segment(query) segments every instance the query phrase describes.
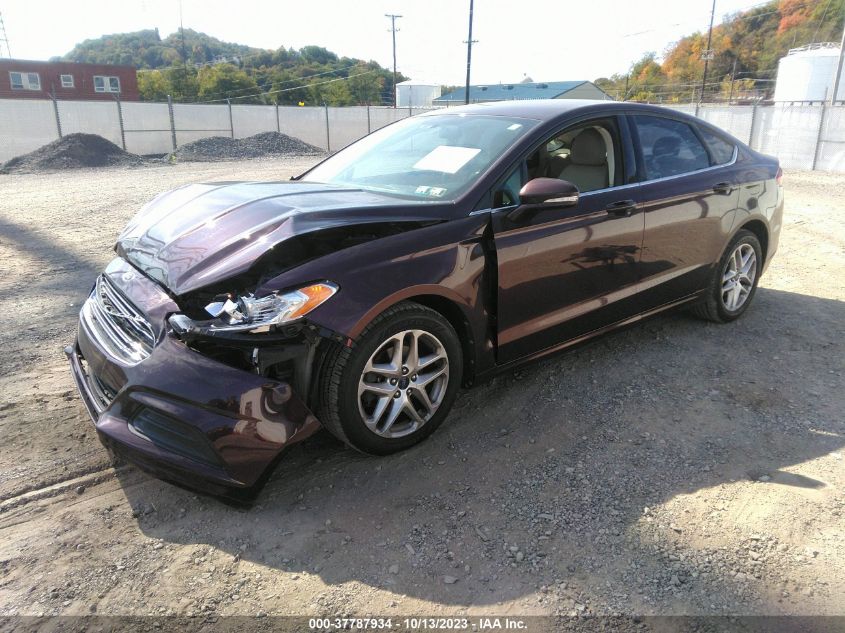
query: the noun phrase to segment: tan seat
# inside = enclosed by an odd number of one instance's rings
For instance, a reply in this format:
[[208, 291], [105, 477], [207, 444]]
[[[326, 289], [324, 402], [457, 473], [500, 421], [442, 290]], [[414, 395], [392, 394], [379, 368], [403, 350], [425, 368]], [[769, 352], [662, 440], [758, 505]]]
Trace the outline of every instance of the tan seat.
[[586, 128], [573, 138], [568, 158], [556, 157], [552, 158], [550, 162], [548, 172], [550, 176], [571, 182], [582, 192], [601, 189], [609, 187], [607, 157], [607, 149], [602, 135], [595, 128]]

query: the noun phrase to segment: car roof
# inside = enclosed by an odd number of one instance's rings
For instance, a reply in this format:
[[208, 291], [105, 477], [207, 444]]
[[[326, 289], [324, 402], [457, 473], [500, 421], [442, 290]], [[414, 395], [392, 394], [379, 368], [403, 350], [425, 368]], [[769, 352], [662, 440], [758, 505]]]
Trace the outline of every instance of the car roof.
[[577, 112], [587, 114], [592, 110], [606, 111], [610, 109], [617, 109], [627, 111], [640, 111], [676, 115], [680, 118], [686, 118], [683, 113], [658, 106], [629, 102], [621, 102], [606, 100], [561, 99], [537, 99], [533, 100], [519, 100], [495, 102], [490, 102], [438, 109], [426, 114], [481, 114], [495, 116], [509, 116], [534, 119], [540, 121], [552, 121], [564, 115]]

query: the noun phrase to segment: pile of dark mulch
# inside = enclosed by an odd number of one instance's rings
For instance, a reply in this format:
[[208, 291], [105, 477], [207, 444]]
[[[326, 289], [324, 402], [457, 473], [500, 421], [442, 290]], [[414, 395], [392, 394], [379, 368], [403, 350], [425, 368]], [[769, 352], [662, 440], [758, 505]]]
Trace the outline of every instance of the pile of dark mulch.
[[267, 132], [241, 139], [234, 139], [227, 137], [217, 136], [200, 139], [182, 146], [169, 156], [170, 160], [181, 161], [203, 161], [207, 162], [277, 156], [311, 155], [324, 153], [324, 151], [299, 139], [283, 134], [275, 132]]
[[101, 136], [81, 133], [73, 133], [44, 146], [30, 153], [13, 158], [0, 167], [0, 173], [33, 173], [58, 170], [110, 166], [128, 166], [139, 165], [145, 162], [139, 156], [127, 152]]

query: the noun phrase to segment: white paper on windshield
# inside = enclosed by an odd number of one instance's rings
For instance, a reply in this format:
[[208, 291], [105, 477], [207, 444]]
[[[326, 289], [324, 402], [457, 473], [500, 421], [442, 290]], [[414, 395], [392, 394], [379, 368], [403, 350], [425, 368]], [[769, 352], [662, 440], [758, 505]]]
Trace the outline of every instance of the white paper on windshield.
[[444, 173], [454, 174], [459, 170], [478, 154], [481, 150], [477, 148], [462, 147], [456, 146], [438, 146], [412, 166], [415, 169], [436, 171]]

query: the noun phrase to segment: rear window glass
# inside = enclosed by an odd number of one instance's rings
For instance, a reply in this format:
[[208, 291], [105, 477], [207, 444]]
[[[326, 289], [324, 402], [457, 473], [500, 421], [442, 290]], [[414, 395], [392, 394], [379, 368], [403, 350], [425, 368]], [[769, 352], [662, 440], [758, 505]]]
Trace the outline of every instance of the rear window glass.
[[634, 116], [639, 136], [645, 165], [646, 179], [650, 180], [687, 173], [710, 167], [710, 160], [705, 148], [689, 124], [672, 119], [650, 116]]
[[705, 128], [700, 128], [701, 134], [711, 151], [714, 165], [722, 165], [731, 161], [733, 157], [735, 146], [727, 140]]

